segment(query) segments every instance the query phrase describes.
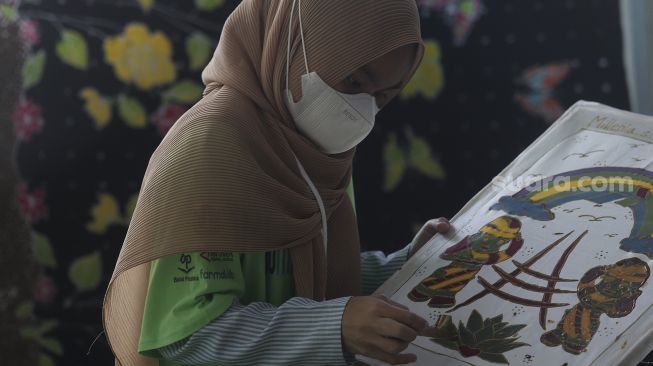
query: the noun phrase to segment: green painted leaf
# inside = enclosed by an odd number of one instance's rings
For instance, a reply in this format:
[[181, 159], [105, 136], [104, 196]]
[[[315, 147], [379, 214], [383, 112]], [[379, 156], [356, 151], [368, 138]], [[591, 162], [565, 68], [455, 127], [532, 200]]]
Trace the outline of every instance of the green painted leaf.
[[481, 342], [485, 340], [490, 339], [493, 337], [494, 332], [493, 327], [491, 324], [487, 324], [487, 318], [485, 323], [483, 327], [475, 333], [475, 336], [478, 342]]
[[195, 0], [195, 5], [199, 10], [206, 11], [211, 11], [216, 9], [220, 7], [224, 4], [225, 0]]
[[473, 310], [468, 320], [467, 325], [468, 330], [472, 332], [476, 332], [482, 328], [483, 326], [483, 319], [479, 312], [475, 310]]
[[212, 46], [211, 38], [200, 32], [194, 32], [187, 37], [185, 43], [186, 52], [189, 60], [189, 66], [191, 70], [198, 70], [205, 67], [211, 54]]
[[56, 355], [60, 356], [63, 355], [63, 348], [60, 342], [57, 340], [53, 338], [44, 338], [39, 340], [39, 343], [42, 347]]
[[68, 272], [69, 278], [79, 291], [87, 291], [92, 290], [98, 287], [100, 283], [102, 266], [100, 254], [97, 252], [86, 256], [81, 257], [75, 260], [71, 265]]
[[21, 303], [16, 307], [16, 308], [14, 312], [15, 317], [18, 319], [28, 319], [32, 317], [33, 317], [34, 304], [30, 301], [26, 301]]
[[55, 366], [55, 363], [53, 359], [49, 356], [45, 354], [41, 354], [40, 356], [39, 354], [39, 366]]
[[40, 51], [36, 53], [29, 56], [24, 65], [22, 70], [23, 82], [23, 88], [28, 89], [33, 86], [39, 83], [42, 78], [44, 68], [47, 56], [44, 50], [40, 50]]
[[517, 348], [526, 346], [530, 346], [529, 344], [521, 342], [505, 342], [507, 343], [500, 344], [490, 350], [494, 353], [504, 353]]
[[508, 360], [506, 359], [504, 355], [500, 354], [482, 352], [477, 356], [480, 358], [493, 363], [504, 364], [509, 364]]
[[3, 4], [1, 5], [0, 6], [0, 15], [4, 18], [12, 22], [16, 21], [18, 18], [18, 14], [15, 7], [11, 5]]
[[144, 106], [136, 99], [122, 94], [120, 94], [117, 99], [119, 115], [128, 126], [138, 129], [144, 129], [147, 125], [146, 111]]
[[495, 350], [500, 347], [502, 348], [506, 345], [512, 344], [512, 340], [503, 338], [504, 339], [488, 339], [481, 342], [478, 342], [477, 347], [483, 351], [487, 352], [496, 353], [503, 353]]
[[468, 330], [464, 325], [462, 322], [459, 322], [458, 330], [458, 334], [461, 346], [462, 345], [474, 346], [476, 342], [473, 333]]
[[521, 324], [517, 325], [514, 325], [508, 326], [500, 330], [499, 330], [495, 333], [495, 337], [500, 338], [505, 338], [510, 337], [514, 335], [520, 330], [526, 326], [527, 325]]
[[503, 319], [503, 315], [501, 314], [497, 315], [497, 316], [490, 319], [491, 323], [494, 325], [501, 323]]
[[164, 104], [172, 101], [177, 102], [188, 104], [192, 104], [198, 101], [202, 96], [203, 91], [203, 87], [199, 84], [193, 81], [189, 80], [184, 80], [174, 85], [163, 93]]
[[86, 40], [79, 32], [69, 29], [63, 29], [60, 40], [56, 45], [56, 53], [63, 62], [71, 66], [81, 70], [86, 70], [88, 67], [88, 48]]
[[48, 268], [52, 269], [56, 269], [58, 266], [54, 253], [52, 246], [48, 238], [44, 235], [34, 232], [32, 238], [32, 251], [35, 258], [38, 263]]

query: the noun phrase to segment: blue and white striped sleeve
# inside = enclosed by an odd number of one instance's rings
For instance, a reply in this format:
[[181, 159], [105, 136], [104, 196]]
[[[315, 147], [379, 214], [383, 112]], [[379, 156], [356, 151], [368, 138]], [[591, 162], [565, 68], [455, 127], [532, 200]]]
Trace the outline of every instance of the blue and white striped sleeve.
[[361, 253], [362, 294], [367, 295], [371, 294], [381, 285], [394, 273], [399, 270], [408, 259], [411, 246], [410, 244], [400, 250], [387, 256], [381, 251], [370, 251]]
[[354, 359], [343, 352], [341, 338], [341, 322], [344, 309], [350, 297], [346, 297], [320, 302], [304, 298], [295, 297], [290, 299], [277, 308], [267, 303], [252, 303], [246, 306], [235, 303], [223, 314], [187, 338], [157, 350], [164, 359], [183, 365], [206, 365], [210, 364], [235, 365], [346, 365]]

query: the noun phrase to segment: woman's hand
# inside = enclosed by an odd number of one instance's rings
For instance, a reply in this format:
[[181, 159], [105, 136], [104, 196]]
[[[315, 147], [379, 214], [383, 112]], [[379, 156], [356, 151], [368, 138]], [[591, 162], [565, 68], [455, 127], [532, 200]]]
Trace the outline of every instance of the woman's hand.
[[424, 225], [419, 231], [412, 241], [412, 245], [409, 253], [409, 257], [411, 257], [425, 244], [437, 233], [446, 233], [450, 230], [451, 226], [447, 218], [440, 217], [442, 218], [433, 219], [428, 221]]
[[416, 337], [429, 330], [427, 321], [408, 310], [408, 308], [383, 296], [361, 296], [351, 298], [345, 309], [342, 320], [342, 335], [343, 345], [346, 351], [379, 360], [391, 364], [406, 364], [416, 361], [416, 356], [412, 354], [401, 354]]

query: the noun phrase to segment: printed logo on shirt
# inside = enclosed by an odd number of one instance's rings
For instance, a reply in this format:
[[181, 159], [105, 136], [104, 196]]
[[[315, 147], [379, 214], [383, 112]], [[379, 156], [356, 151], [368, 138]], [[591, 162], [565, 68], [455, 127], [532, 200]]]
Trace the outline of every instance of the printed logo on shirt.
[[183, 267], [178, 267], [178, 270], [184, 273], [184, 276], [174, 276], [173, 283], [183, 282], [198, 281], [200, 276], [189, 274], [196, 268], [193, 266], [191, 266], [192, 262], [192, 256], [187, 254], [181, 254], [179, 261]]
[[186, 274], [188, 274], [195, 268], [194, 266], [189, 268], [189, 265], [190, 267], [192, 261], [192, 257], [189, 255], [185, 254], [181, 254], [179, 262], [184, 266], [184, 268], [178, 267], [178, 269]]

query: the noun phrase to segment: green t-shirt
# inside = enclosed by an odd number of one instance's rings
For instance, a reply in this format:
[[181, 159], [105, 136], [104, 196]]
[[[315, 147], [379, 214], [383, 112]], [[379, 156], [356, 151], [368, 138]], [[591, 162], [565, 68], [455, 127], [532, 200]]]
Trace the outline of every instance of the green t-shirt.
[[[149, 287], [146, 300], [139, 344], [139, 352], [145, 356], [160, 357], [157, 349], [172, 344], [189, 336], [226, 311], [236, 298], [243, 305], [257, 300], [279, 306], [294, 295], [294, 283], [291, 260], [288, 249], [264, 253], [252, 253], [248, 254], [207, 252], [184, 254], [162, 258], [151, 262]], [[161, 361], [160, 365], [173, 365], [175, 364]]]
[[[294, 281], [289, 250], [285, 249], [263, 253], [189, 253], [157, 259], [151, 262], [149, 284], [145, 305], [138, 350], [141, 355], [160, 358], [158, 349], [164, 347], [188, 337], [225, 312], [236, 299], [244, 305], [254, 302], [266, 302], [278, 306], [294, 296]], [[354, 208], [353, 179], [348, 188], [347, 194]], [[160, 359], [160, 366], [175, 366], [176, 364]]]

